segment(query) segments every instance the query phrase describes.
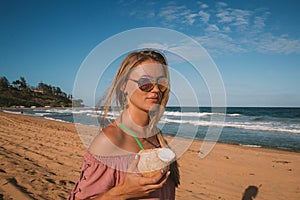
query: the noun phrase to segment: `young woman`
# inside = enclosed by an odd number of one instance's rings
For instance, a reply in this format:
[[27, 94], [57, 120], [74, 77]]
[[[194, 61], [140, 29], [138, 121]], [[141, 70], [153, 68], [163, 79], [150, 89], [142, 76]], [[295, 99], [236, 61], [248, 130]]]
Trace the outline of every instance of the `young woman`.
[[[105, 97], [100, 101], [105, 103], [101, 108], [103, 109], [101, 125], [106, 127], [96, 136], [84, 157], [80, 176], [78, 181], [71, 193], [69, 199], [140, 199], [168, 199], [170, 200], [175, 199], [175, 189], [179, 184], [179, 175], [176, 161], [171, 164], [168, 171], [161, 170], [151, 177], [145, 177], [137, 171], [137, 166], [139, 159], [138, 152], [142, 149], [149, 149], [163, 147], [168, 147], [160, 131], [156, 126], [162, 115], [170, 94], [169, 75], [168, 67], [166, 59], [160, 52], [151, 50], [144, 50], [131, 53], [124, 59], [119, 68], [114, 80]], [[111, 122], [107, 121], [109, 112], [117, 107], [120, 108], [120, 116]]]

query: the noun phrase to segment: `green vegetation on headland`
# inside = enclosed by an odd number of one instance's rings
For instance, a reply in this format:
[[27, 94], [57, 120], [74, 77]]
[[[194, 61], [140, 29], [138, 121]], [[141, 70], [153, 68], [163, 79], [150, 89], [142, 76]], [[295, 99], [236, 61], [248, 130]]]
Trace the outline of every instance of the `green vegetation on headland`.
[[73, 101], [73, 106], [82, 106], [82, 100], [73, 100], [72, 95], [68, 95], [64, 92], [58, 87], [53, 86], [40, 82], [37, 87], [28, 85], [24, 77], [20, 77], [20, 79], [12, 82], [12, 85], [5, 76], [0, 77], [0, 107], [14, 107], [19, 106], [30, 107], [34, 106], [39, 107], [43, 107], [47, 106], [54, 107], [71, 107]]

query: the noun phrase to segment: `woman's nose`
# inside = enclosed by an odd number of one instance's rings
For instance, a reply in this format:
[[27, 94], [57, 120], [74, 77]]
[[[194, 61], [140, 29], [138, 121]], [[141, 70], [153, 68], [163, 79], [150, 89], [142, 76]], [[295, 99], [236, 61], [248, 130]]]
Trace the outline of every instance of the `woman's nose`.
[[152, 92], [160, 92], [160, 91], [157, 84], [156, 83], [151, 91]]

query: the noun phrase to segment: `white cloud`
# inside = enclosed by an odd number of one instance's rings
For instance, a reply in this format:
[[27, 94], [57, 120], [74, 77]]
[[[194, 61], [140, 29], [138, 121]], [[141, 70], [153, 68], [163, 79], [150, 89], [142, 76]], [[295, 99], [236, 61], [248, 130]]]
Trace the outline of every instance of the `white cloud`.
[[220, 12], [216, 14], [216, 18], [217, 17], [219, 18], [218, 22], [221, 23], [229, 23], [233, 21], [235, 16], [230, 15], [230, 14], [227, 10], [224, 10], [220, 11]]
[[195, 17], [199, 16], [196, 14], [189, 14], [188, 16], [187, 14], [187, 18], [186, 16], [189, 25], [192, 25], [195, 21], [196, 20]]
[[223, 2], [217, 2], [216, 5], [218, 8], [223, 7], [227, 7], [227, 4]]
[[287, 54], [294, 53], [300, 53], [300, 39], [289, 39], [287, 35], [278, 36], [274, 36], [270, 34], [265, 34], [264, 37], [257, 41], [257, 50], [264, 53], [270, 53], [268, 52], [279, 53]]
[[199, 1], [196, 3], [201, 7], [199, 8], [205, 9], [210, 7], [206, 4]]
[[161, 22], [165, 25], [174, 24], [174, 23], [178, 24], [187, 25], [193, 25], [196, 20], [196, 18], [198, 15], [198, 14], [193, 12], [185, 6], [182, 6], [170, 5], [165, 7], [164, 7], [159, 10], [158, 15], [162, 20]]
[[223, 29], [224, 32], [231, 32], [231, 28], [228, 26], [224, 26]]
[[258, 8], [253, 10], [229, 7], [231, 6], [223, 2], [217, 2], [214, 7], [210, 7], [206, 4], [197, 1], [195, 7], [187, 7], [189, 4], [183, 5], [175, 2], [169, 3], [166, 5], [160, 5], [160, 8], [154, 12], [152, 7], [147, 10], [131, 12], [131, 15], [139, 18], [140, 15], [155, 19], [161, 23], [156, 25], [161, 25], [167, 28], [182, 30], [187, 34], [191, 28], [193, 31], [193, 37], [203, 45], [210, 53], [219, 54], [228, 54], [240, 52], [253, 52], [253, 51], [265, 53], [283, 53], [287, 54], [292, 53], [300, 53], [300, 38], [292, 38], [287, 35], [279, 35], [276, 33], [271, 31], [270, 27], [266, 27], [270, 18], [271, 14], [266, 8]]
[[253, 27], [260, 30], [264, 28], [265, 26], [265, 19], [263, 17], [257, 16], [256, 18], [255, 16], [254, 23]]
[[178, 41], [170, 43], [144, 43], [139, 45], [139, 48], [153, 48], [161, 50], [166, 56], [167, 54], [169, 64], [172, 64], [186, 62], [181, 56], [188, 56], [189, 60], [197, 60], [202, 57], [206, 59], [208, 55], [206, 51], [199, 47], [198, 43], [195, 42], [189, 39], [180, 38]]
[[146, 43], [142, 44], [138, 47], [141, 48], [147, 48], [162, 49], [167, 49], [170, 47], [166, 44], [158, 43]]
[[216, 15], [217, 18], [219, 23], [226, 23], [231, 26], [245, 26], [249, 25], [249, 21], [252, 14], [253, 14], [252, 11], [239, 9], [234, 9], [226, 7], [227, 8], [223, 8], [219, 9]]
[[300, 38], [296, 39], [293, 39], [286, 35], [282, 36], [279, 36], [266, 29], [266, 23], [271, 13], [265, 9], [247, 10], [232, 8], [230, 8], [226, 3], [220, 2], [216, 4], [216, 11], [210, 10], [206, 11], [210, 16], [209, 23], [204, 23], [206, 25], [204, 34], [195, 36], [196, 40], [200, 42], [211, 53], [215, 55], [222, 54], [245, 52], [249, 52], [254, 51], [264, 53], [277, 53], [281, 54], [300, 53]]
[[234, 39], [233, 39], [229, 36], [225, 34], [218, 33], [216, 34], [200, 36], [195, 37], [194, 39], [197, 41], [207, 49], [211, 54], [216, 55], [224, 54], [226, 51], [227, 55], [229, 53], [235, 53], [246, 52], [247, 50], [240, 44], [234, 42]]
[[[258, 16], [255, 12], [256, 16], [254, 16], [253, 25], [253, 29], [258, 30], [256, 31], [261, 31], [265, 28], [266, 24], [266, 22], [271, 13], [267, 11], [261, 11], [263, 12], [259, 15]], [[256, 12], [260, 13], [260, 12], [258, 9]]]
[[186, 10], [185, 6], [175, 6], [171, 5], [171, 6], [164, 7], [159, 11], [158, 16], [163, 18], [163, 19], [167, 21], [171, 21], [177, 19], [181, 16], [183, 12], [186, 12]]
[[201, 7], [202, 8], [204, 9], [210, 7], [206, 4], [202, 4]]
[[249, 20], [251, 13], [251, 11], [240, 10], [238, 9], [233, 11], [233, 15], [235, 15], [236, 16], [235, 21], [233, 24], [233, 25], [240, 26], [245, 25], [249, 25]]
[[211, 24], [204, 30], [210, 33], [211, 32], [216, 32], [220, 31], [219, 27], [218, 26], [214, 24]]
[[199, 12], [199, 17], [200, 15], [201, 19], [204, 23], [208, 23], [208, 22], [210, 18], [210, 14], [201, 10]]

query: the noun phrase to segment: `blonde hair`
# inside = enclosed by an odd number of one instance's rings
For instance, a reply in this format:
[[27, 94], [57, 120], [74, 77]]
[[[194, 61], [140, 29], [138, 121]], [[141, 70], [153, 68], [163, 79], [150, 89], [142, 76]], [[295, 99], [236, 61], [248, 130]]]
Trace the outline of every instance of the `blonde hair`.
[[[163, 68], [169, 84], [170, 80], [167, 60], [164, 55], [160, 52], [155, 50], [147, 49], [148, 50], [143, 50], [130, 53], [123, 61], [120, 66], [111, 85], [105, 94], [100, 100], [97, 107], [101, 108], [101, 115], [102, 117], [100, 121], [100, 126], [104, 127], [108, 112], [112, 109], [112, 105], [115, 100], [116, 107], [121, 111], [125, 109], [127, 102], [126, 95], [122, 89], [131, 71], [142, 63], [149, 60], [160, 63], [163, 67]], [[152, 117], [149, 123], [149, 127], [152, 128], [157, 124], [161, 117], [164, 111], [164, 109], [168, 101], [170, 93], [170, 87], [168, 84], [167, 90], [163, 92], [163, 94], [160, 108], [155, 113]], [[101, 105], [104, 101], [104, 105], [102, 107]]]

